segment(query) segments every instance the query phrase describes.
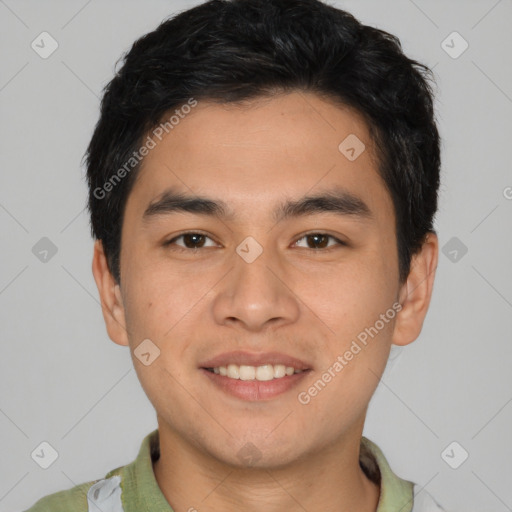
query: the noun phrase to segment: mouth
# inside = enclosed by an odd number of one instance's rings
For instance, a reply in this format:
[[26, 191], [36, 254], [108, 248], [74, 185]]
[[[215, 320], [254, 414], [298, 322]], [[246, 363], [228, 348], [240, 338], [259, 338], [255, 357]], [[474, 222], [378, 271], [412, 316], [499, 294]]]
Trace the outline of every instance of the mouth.
[[306, 363], [293, 357], [277, 353], [253, 354], [245, 352], [233, 352], [218, 356], [202, 364], [199, 368], [213, 386], [224, 393], [248, 401], [269, 400], [292, 390], [313, 368]]

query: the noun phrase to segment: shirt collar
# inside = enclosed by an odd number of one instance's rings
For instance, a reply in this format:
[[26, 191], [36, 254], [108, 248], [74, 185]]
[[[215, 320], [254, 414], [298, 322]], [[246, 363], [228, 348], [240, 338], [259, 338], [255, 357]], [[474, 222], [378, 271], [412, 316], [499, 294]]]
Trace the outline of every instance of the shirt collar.
[[360, 459], [360, 463], [363, 469], [369, 478], [377, 481], [380, 485], [380, 496], [376, 512], [411, 512], [413, 504], [414, 495], [413, 488], [414, 484], [397, 476], [392, 470], [380, 448], [373, 442], [363, 436], [361, 440]]

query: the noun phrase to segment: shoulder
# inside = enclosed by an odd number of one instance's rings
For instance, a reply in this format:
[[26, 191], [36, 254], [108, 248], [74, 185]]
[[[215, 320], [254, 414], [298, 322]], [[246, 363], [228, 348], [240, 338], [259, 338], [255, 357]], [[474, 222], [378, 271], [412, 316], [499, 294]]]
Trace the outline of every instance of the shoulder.
[[92, 510], [101, 510], [104, 512], [122, 512], [121, 495], [121, 476], [111, 472], [103, 479], [83, 483], [70, 489], [57, 492], [46, 496], [40, 499], [30, 508], [23, 512], [88, 512]]
[[138, 455], [135, 460], [128, 464], [109, 471], [102, 479], [86, 482], [69, 489], [48, 495], [40, 499], [25, 512], [123, 512], [123, 500], [129, 504], [146, 499], [149, 494], [153, 500], [155, 495], [159, 495], [160, 503], [165, 504], [165, 498], [161, 493], [153, 474], [152, 465], [153, 454], [159, 447], [158, 428], [148, 434], [141, 443]]
[[61, 491], [42, 497], [31, 507], [24, 512], [88, 512], [87, 492], [94, 483], [94, 481], [91, 482], [83, 483], [70, 489]]
[[424, 490], [419, 487], [418, 484], [414, 484], [414, 496], [413, 507], [411, 512], [446, 512], [433, 498], [433, 497]]

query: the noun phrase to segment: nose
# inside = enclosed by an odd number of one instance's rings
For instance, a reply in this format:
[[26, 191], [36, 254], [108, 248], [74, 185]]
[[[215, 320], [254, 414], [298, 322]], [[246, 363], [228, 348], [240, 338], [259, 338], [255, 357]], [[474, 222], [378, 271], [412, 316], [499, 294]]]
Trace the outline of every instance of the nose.
[[275, 257], [273, 259], [270, 251], [264, 250], [262, 254], [255, 260], [251, 262], [245, 260], [236, 253], [233, 259], [234, 267], [221, 282], [219, 290], [213, 304], [213, 314], [217, 323], [221, 325], [239, 325], [245, 329], [254, 332], [264, 330], [270, 325], [276, 326], [296, 322], [300, 313], [299, 301], [293, 292], [293, 285], [288, 276]]

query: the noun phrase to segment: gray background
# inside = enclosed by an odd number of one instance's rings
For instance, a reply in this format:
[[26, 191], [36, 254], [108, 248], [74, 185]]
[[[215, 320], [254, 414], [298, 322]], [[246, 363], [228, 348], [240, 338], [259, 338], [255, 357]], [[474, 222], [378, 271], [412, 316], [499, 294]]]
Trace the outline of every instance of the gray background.
[[[0, 319], [2, 342], [0, 365], [0, 428], [1, 434], [0, 511], [22, 511], [44, 495], [95, 479], [135, 458], [143, 436], [156, 427], [155, 413], [139, 385], [127, 348], [114, 345], [107, 336], [91, 271], [92, 246], [85, 208], [86, 187], [80, 162], [97, 118], [101, 89], [112, 77], [115, 62], [138, 36], [154, 29], [161, 20], [179, 10], [195, 5], [198, 1], [0, 1], [0, 120], [0, 223], [2, 235], [2, 263], [0, 267]], [[388, 2], [355, 0], [330, 3], [348, 9], [362, 21], [399, 35], [407, 54], [434, 67], [438, 85], [437, 112], [443, 143], [443, 170], [439, 212], [435, 224], [447, 256], [441, 252], [431, 307], [419, 340], [395, 354], [370, 405], [365, 434], [381, 446], [396, 474], [423, 485], [447, 510], [501, 512], [512, 510], [512, 265], [512, 178], [510, 156], [512, 129], [512, 0], [444, 1], [397, 0]], [[48, 59], [42, 59], [30, 46], [42, 31], [48, 31], [60, 46]], [[44, 471], [30, 455], [45, 440], [58, 451], [58, 460]], [[455, 30], [470, 44], [459, 58], [449, 56], [441, 42]], [[57, 253], [43, 263], [31, 250], [45, 236], [57, 246]], [[462, 41], [447, 39], [454, 52], [460, 50]], [[449, 466], [459, 464], [465, 449], [470, 455], [456, 470]], [[443, 458], [441, 454], [455, 440], [458, 445]]]

